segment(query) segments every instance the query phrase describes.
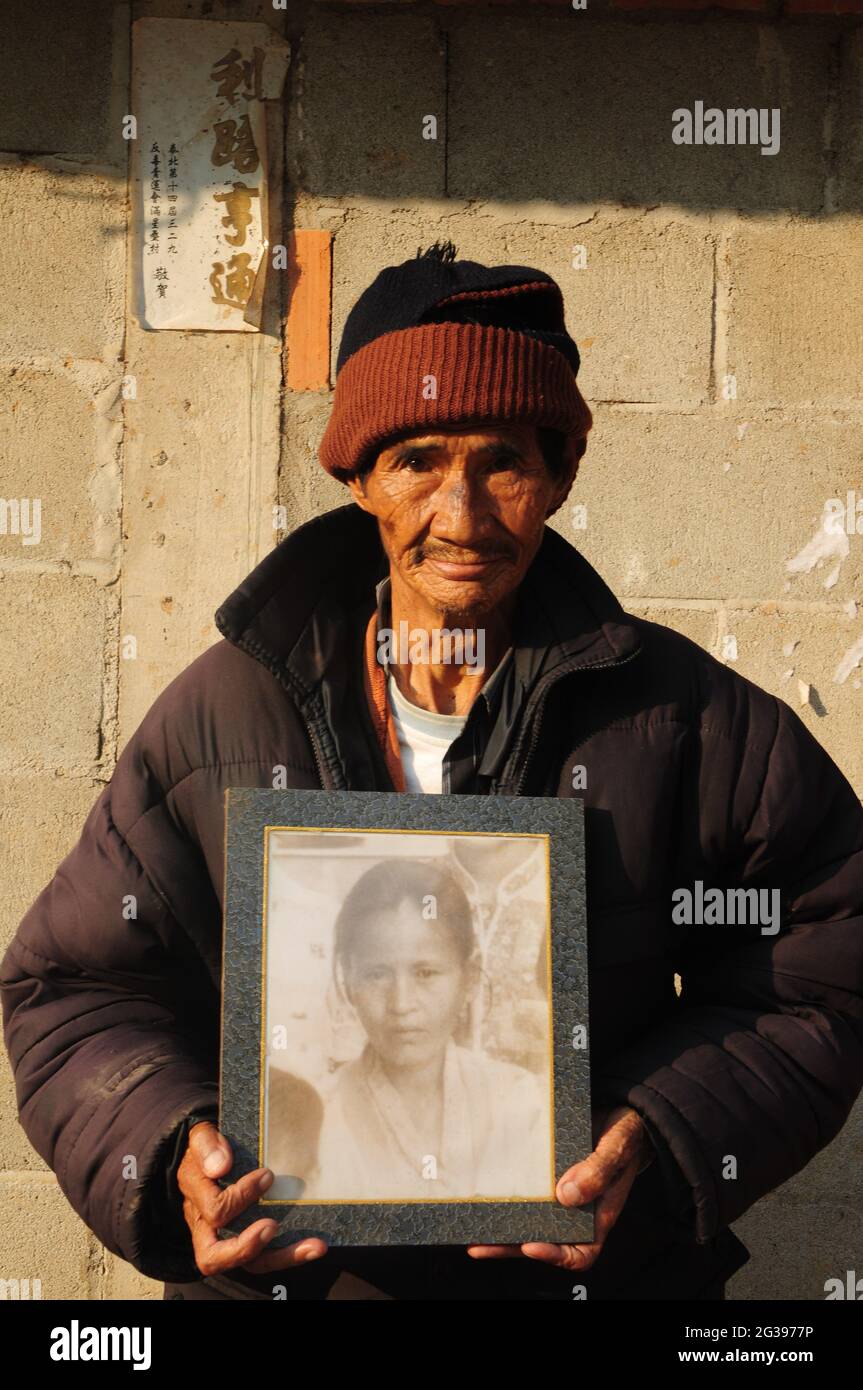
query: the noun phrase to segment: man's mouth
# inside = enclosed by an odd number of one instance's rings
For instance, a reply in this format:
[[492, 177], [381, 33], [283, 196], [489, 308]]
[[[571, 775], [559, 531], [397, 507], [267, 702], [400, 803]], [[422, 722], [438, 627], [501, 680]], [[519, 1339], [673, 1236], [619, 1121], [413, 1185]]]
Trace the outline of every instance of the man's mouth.
[[426, 564], [430, 565], [445, 578], [458, 581], [468, 581], [484, 578], [490, 569], [507, 557], [497, 554], [461, 559], [431, 556], [426, 559]]

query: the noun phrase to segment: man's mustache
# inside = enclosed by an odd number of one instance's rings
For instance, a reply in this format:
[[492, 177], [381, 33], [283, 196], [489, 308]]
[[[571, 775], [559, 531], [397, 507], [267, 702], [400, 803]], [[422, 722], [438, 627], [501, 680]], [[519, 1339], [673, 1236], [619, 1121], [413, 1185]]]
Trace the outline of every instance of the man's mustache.
[[502, 559], [509, 560], [516, 558], [514, 550], [510, 547], [504, 548], [497, 546], [474, 546], [467, 552], [455, 552], [450, 548], [446, 548], [424, 544], [417, 547], [414, 552], [414, 561], [418, 564], [425, 560], [438, 560], [445, 563], [458, 564], [471, 564], [483, 561]]

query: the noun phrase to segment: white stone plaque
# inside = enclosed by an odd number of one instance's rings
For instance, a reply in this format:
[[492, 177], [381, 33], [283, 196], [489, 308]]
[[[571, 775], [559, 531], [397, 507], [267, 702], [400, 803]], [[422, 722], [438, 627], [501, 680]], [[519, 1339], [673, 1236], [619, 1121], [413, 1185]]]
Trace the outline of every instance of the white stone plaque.
[[133, 24], [132, 112], [136, 125], [133, 153], [134, 260], [136, 276], [136, 313], [145, 329], [258, 331], [262, 284], [256, 282], [266, 271], [268, 204], [265, 101], [280, 98], [290, 56], [290, 45], [265, 24], [146, 18]]

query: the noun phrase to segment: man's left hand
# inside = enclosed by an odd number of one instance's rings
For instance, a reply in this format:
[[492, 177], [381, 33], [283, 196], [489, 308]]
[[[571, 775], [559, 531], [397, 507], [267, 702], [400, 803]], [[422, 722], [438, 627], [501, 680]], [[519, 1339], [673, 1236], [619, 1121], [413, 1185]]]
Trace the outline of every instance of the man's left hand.
[[620, 1215], [635, 1177], [643, 1163], [650, 1141], [640, 1115], [629, 1107], [617, 1107], [600, 1120], [600, 1136], [592, 1153], [564, 1173], [557, 1184], [556, 1195], [563, 1206], [573, 1207], [596, 1201], [594, 1216], [594, 1242], [587, 1244], [528, 1243], [514, 1246], [494, 1245], [470, 1245], [467, 1253], [475, 1259], [525, 1256], [568, 1269], [587, 1270], [594, 1264], [602, 1249], [606, 1237]]

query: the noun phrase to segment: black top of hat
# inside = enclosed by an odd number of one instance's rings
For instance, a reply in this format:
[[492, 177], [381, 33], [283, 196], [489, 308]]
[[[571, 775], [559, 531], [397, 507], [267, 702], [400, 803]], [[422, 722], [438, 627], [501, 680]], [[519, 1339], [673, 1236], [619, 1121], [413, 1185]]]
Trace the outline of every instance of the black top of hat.
[[530, 267], [513, 265], [489, 266], [470, 260], [456, 260], [456, 249], [451, 241], [439, 242], [400, 264], [383, 269], [352, 306], [344, 326], [336, 366], [337, 374], [351, 355], [382, 334], [434, 322], [470, 322], [514, 329], [554, 346], [566, 357], [576, 375], [581, 364], [577, 346], [566, 330], [562, 294], [556, 282], [544, 272]]

